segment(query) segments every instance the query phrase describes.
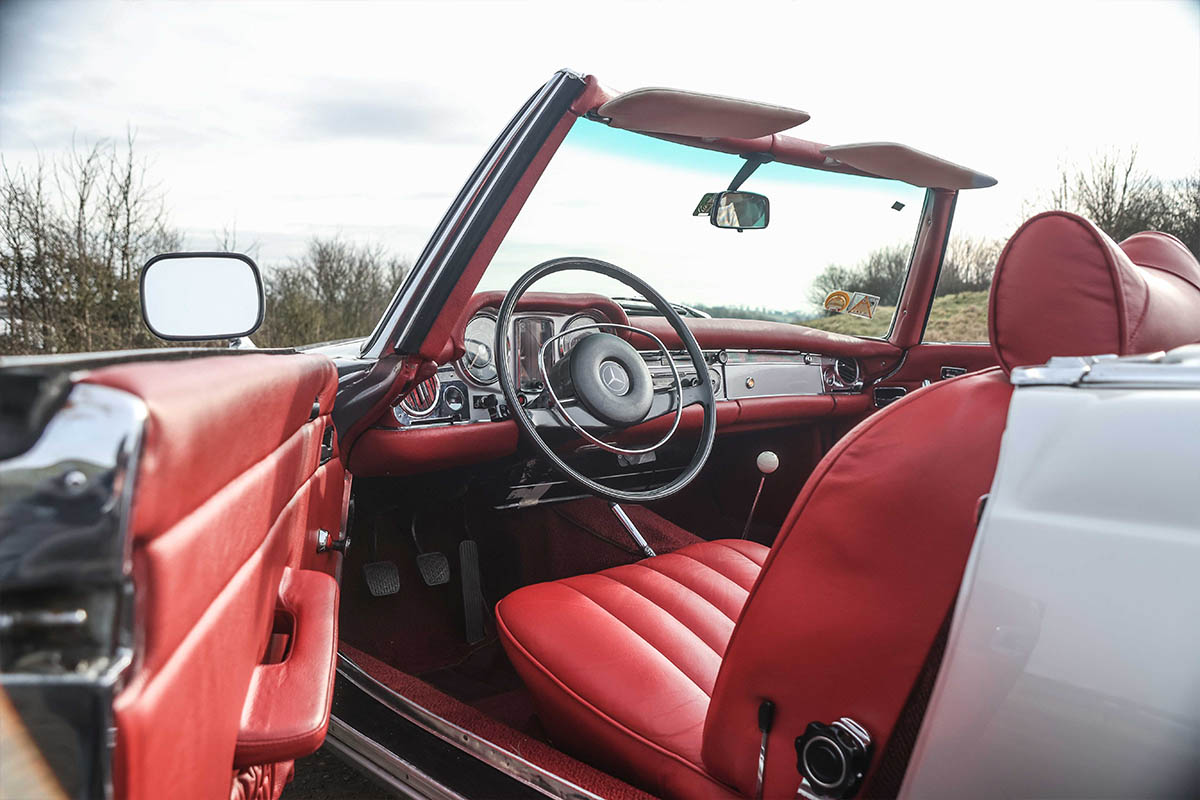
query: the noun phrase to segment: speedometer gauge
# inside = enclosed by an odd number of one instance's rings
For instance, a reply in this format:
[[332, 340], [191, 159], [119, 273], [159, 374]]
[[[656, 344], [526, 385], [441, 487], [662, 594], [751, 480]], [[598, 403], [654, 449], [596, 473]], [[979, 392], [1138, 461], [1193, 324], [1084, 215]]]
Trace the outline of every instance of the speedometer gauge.
[[[601, 323], [603, 320], [589, 313], [580, 313], [567, 320], [561, 328], [560, 333], [565, 333]], [[557, 341], [558, 356], [563, 358], [577, 344], [580, 339], [592, 333], [597, 332], [601, 329], [590, 328], [574, 334], [564, 336]]]
[[494, 349], [496, 326], [495, 318], [486, 314], [481, 314], [471, 318], [464, 331], [464, 341], [465, 353], [460, 362], [462, 368], [467, 375], [478, 384], [487, 385], [497, 381], [497, 367]]

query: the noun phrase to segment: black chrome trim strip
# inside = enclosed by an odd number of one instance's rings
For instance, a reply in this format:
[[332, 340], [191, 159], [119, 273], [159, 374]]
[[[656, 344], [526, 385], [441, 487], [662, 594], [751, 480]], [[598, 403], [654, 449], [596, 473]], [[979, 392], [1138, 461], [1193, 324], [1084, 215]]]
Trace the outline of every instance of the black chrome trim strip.
[[352, 728], [335, 716], [331, 718], [325, 745], [358, 769], [397, 793], [414, 800], [465, 800], [462, 796], [439, 783], [390, 750]]
[[401, 695], [373, 678], [344, 654], [338, 653], [338, 679], [343, 679], [408, 721], [513, 780], [542, 795], [563, 800], [601, 800], [598, 796], [487, 740], [441, 717], [417, 703]]
[[380, 358], [389, 339], [396, 342], [396, 350], [409, 353], [418, 347], [475, 250], [511, 192], [559, 121], [587, 85], [581, 75], [561, 69], [530, 99], [492, 146], [454, 201], [423, 251], [407, 281], [397, 292], [382, 320], [363, 346], [362, 358]]

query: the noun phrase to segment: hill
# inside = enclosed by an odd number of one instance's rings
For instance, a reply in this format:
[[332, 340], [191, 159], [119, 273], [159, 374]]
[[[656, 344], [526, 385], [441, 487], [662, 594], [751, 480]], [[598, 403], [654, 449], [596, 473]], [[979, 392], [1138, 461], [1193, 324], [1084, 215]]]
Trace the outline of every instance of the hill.
[[[984, 342], [988, 341], [987, 328], [987, 313], [988, 291], [974, 291], [942, 296], [935, 298], [924, 338], [925, 341], [953, 342]], [[875, 318], [870, 320], [848, 315], [833, 315], [807, 320], [801, 324], [813, 328], [852, 335], [882, 337], [887, 334], [895, 306], [879, 306]]]

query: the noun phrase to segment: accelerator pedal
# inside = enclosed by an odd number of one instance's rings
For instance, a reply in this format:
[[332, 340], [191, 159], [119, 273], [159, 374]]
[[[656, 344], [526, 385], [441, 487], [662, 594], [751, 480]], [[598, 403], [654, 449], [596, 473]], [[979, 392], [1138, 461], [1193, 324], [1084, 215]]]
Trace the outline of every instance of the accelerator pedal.
[[484, 622], [486, 611], [482, 588], [477, 543], [472, 539], [465, 539], [460, 543], [459, 550], [466, 639], [469, 644], [476, 644], [486, 637]]

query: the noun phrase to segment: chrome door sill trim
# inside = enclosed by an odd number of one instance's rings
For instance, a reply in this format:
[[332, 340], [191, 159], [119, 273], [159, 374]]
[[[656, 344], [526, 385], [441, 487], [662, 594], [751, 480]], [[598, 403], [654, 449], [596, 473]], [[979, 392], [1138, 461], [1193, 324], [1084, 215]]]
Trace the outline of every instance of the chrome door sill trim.
[[446, 787], [388, 749], [344, 723], [338, 717], [332, 716], [330, 722], [325, 744], [340, 756], [385, 785], [413, 800], [465, 800], [463, 796]]
[[349, 681], [380, 702], [423, 729], [525, 785], [548, 796], [562, 800], [603, 800], [601, 797], [560, 777], [512, 752], [449, 721], [391, 689], [373, 678], [347, 656], [339, 652], [337, 671]]

